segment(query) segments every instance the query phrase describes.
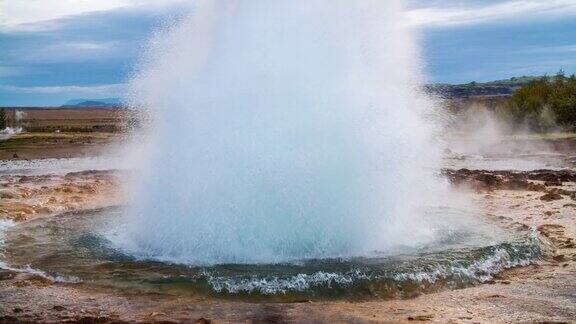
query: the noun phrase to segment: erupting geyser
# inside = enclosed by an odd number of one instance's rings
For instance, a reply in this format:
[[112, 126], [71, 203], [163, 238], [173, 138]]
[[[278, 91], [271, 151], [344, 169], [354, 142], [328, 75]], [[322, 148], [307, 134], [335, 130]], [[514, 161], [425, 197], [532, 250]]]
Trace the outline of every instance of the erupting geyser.
[[431, 142], [432, 124], [423, 120], [431, 105], [419, 91], [419, 62], [411, 32], [403, 25], [401, 0], [326, 0], [254, 1], [196, 0], [188, 16], [154, 38], [132, 83], [135, 104], [150, 110], [152, 121], [150, 158], [146, 164], [132, 208], [125, 238], [129, 248], [146, 257], [194, 264], [279, 262], [303, 259], [363, 256], [397, 246], [414, 244], [430, 239], [431, 234], [418, 210], [434, 187], [433, 171], [439, 154]]

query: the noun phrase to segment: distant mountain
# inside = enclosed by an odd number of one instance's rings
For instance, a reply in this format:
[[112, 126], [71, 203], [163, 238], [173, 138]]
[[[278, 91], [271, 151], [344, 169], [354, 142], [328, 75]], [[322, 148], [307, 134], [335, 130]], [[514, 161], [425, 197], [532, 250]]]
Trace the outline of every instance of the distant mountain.
[[480, 96], [509, 96], [517, 89], [542, 77], [534, 77], [524, 76], [505, 80], [501, 80], [482, 83], [473, 82], [465, 84], [434, 84], [425, 86], [425, 89], [431, 93], [435, 94], [448, 99], [459, 99]]
[[64, 108], [83, 107], [99, 107], [103, 108], [108, 107], [110, 108], [115, 107], [122, 107], [123, 104], [120, 98], [105, 98], [103, 99], [75, 99], [67, 101], [64, 105], [60, 106]]
[[[543, 77], [541, 76], [523, 76], [521, 77], [515, 77], [510, 79], [493, 81], [482, 83], [474, 82], [463, 84], [430, 84], [424, 86], [425, 91], [447, 99], [462, 99], [474, 97], [488, 97], [509, 96], [517, 89], [529, 83]], [[124, 102], [119, 98], [104, 98], [102, 99], [75, 99], [67, 101], [62, 107], [67, 108], [75, 108], [84, 107], [103, 108], [124, 107]]]

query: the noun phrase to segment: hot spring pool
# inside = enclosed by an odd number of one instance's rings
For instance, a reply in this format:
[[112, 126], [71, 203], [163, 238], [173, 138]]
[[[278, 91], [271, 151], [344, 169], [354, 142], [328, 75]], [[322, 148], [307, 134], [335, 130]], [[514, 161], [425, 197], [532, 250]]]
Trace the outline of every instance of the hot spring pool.
[[[316, 260], [300, 260], [278, 264], [227, 264], [199, 266], [156, 261], [132, 255], [115, 246], [109, 238], [123, 212], [121, 207], [78, 213], [68, 213], [49, 218], [38, 219], [5, 229], [0, 265], [23, 271], [30, 271], [73, 284], [79, 283], [97, 288], [109, 288], [138, 293], [150, 292], [183, 295], [195, 295], [218, 298], [236, 298], [269, 301], [405, 298], [432, 291], [461, 288], [490, 280], [493, 275], [507, 268], [531, 263], [540, 256], [539, 245], [530, 232], [509, 231], [479, 220], [465, 229], [438, 229], [442, 235], [433, 243], [417, 247], [397, 249], [362, 257]], [[448, 225], [460, 211], [436, 210]]]

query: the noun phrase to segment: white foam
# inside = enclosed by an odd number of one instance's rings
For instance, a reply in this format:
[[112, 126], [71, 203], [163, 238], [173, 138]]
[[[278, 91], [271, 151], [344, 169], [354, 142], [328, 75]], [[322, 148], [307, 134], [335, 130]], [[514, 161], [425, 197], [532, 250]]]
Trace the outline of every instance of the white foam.
[[0, 269], [7, 270], [19, 273], [22, 273], [34, 275], [44, 278], [56, 283], [79, 283], [83, 281], [79, 278], [74, 276], [50, 275], [44, 271], [33, 268], [28, 265], [22, 268], [12, 267], [8, 265], [4, 262], [0, 261]]
[[412, 282], [421, 282], [434, 283], [439, 280], [454, 276], [459, 277], [465, 280], [477, 280], [480, 282], [485, 282], [491, 280], [495, 274], [502, 272], [503, 270], [515, 267], [529, 265], [535, 261], [531, 259], [514, 259], [508, 250], [502, 249], [497, 249], [494, 254], [480, 260], [476, 260], [467, 266], [459, 265], [438, 266], [430, 270], [404, 273], [394, 275], [395, 280], [401, 282], [411, 281]]
[[370, 278], [359, 270], [346, 274], [342, 274], [319, 271], [312, 274], [298, 274], [288, 278], [271, 277], [267, 278], [238, 279], [217, 277], [207, 273], [208, 282], [213, 289], [217, 292], [224, 292], [232, 294], [256, 292], [267, 295], [279, 294], [280, 293], [284, 294], [290, 291], [304, 291], [317, 286], [324, 286], [330, 288], [333, 284], [344, 285], [348, 285], [352, 284], [357, 280], [368, 279]]

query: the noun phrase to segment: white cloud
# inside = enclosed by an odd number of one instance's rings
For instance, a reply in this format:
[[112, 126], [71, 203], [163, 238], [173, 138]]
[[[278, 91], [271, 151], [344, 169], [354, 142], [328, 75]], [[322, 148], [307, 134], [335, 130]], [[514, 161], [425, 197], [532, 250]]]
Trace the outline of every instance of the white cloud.
[[408, 24], [413, 26], [434, 27], [476, 24], [506, 19], [511, 20], [521, 20], [541, 17], [575, 15], [576, 17], [576, 0], [512, 0], [484, 5], [480, 5], [448, 7], [434, 6], [436, 7], [422, 7], [410, 10], [406, 12]]
[[[503, 19], [522, 19], [546, 16], [563, 15], [576, 15], [576, 0], [511, 0], [491, 1], [487, 4], [482, 1], [460, 1], [440, 0], [436, 1], [420, 0], [412, 0], [408, 2], [415, 5], [406, 12], [407, 21], [410, 26], [446, 26], [474, 24]], [[35, 30], [33, 25], [42, 22], [42, 29], [50, 28], [49, 22], [68, 16], [133, 7], [156, 9], [178, 3], [185, 3], [185, 0], [0, 0], [0, 29]]]
[[38, 47], [36, 51], [30, 51], [22, 53], [18, 60], [20, 62], [40, 62], [44, 63], [61, 62], [65, 62], [69, 63], [74, 62], [81, 62], [89, 60], [98, 59], [102, 60], [111, 57], [115, 57], [122, 48], [122, 43], [114, 41], [109, 42], [64, 42], [48, 44], [47, 45]]
[[50, 86], [28, 87], [22, 87], [6, 85], [0, 85], [0, 91], [19, 94], [66, 94], [83, 96], [86, 95], [93, 96], [120, 96], [126, 92], [126, 84], [105, 84], [107, 85], [85, 86]]
[[110, 10], [120, 8], [129, 5], [129, 0], [3, 0], [0, 4], [0, 23], [5, 26], [9, 27], [21, 24], [33, 23], [41, 21], [57, 19], [66, 16], [98, 11]]
[[105, 11], [130, 7], [149, 7], [154, 8], [172, 4], [185, 0], [166, 0], [160, 1], [156, 0], [0, 0], [0, 29], [16, 28], [21, 29], [27, 29], [26, 25], [58, 19], [68, 16], [77, 15], [101, 11]]

